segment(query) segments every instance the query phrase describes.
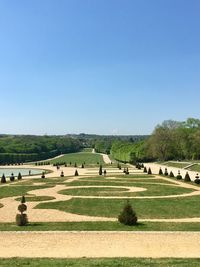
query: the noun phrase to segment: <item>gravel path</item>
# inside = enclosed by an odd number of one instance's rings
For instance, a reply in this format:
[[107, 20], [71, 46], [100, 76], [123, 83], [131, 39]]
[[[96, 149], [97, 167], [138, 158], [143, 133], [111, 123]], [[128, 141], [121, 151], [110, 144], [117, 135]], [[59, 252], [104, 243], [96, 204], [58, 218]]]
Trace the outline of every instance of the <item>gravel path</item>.
[[200, 233], [196, 232], [116, 232], [0, 232], [0, 257], [8, 258], [15, 257], [36, 257], [59, 258], [104, 257], [145, 257], [160, 258], [165, 257], [200, 258], [199, 248], [200, 246]]

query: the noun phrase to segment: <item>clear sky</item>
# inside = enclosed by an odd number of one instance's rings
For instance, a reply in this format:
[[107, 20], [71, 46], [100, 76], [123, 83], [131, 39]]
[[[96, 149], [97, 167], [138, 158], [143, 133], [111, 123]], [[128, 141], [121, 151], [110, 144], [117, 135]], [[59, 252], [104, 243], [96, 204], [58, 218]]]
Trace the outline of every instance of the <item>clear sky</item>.
[[157, 124], [167, 119], [184, 120], [189, 117], [199, 118], [200, 112], [200, 0], [194, 0], [28, 0], [0, 0], [0, 95], [1, 99], [0, 118], [0, 133], [31, 134], [54, 134], [77, 133], [81, 132], [103, 134], [150, 134]]

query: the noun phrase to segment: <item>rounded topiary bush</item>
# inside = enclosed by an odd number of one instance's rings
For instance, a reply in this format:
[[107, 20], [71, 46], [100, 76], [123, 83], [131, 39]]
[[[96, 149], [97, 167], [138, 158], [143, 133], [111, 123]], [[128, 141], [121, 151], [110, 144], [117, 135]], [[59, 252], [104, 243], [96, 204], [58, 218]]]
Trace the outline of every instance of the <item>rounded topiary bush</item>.
[[186, 172], [184, 180], [186, 182], [190, 182], [191, 180], [190, 176], [188, 172]]
[[197, 173], [195, 177], [194, 183], [195, 182], [196, 184], [200, 184], [200, 181], [198, 173]]
[[180, 171], [178, 171], [178, 175], [176, 176], [177, 180], [181, 180], [182, 178], [181, 173], [180, 175]]
[[163, 175], [163, 172], [161, 168], [159, 170], [159, 175]]
[[65, 172], [61, 171], [60, 177], [64, 177], [64, 173]]
[[133, 226], [131, 225], [136, 225], [137, 223], [137, 218], [136, 214], [131, 205], [129, 202], [128, 200], [124, 207], [121, 213], [118, 217], [118, 221], [123, 224], [126, 225]]

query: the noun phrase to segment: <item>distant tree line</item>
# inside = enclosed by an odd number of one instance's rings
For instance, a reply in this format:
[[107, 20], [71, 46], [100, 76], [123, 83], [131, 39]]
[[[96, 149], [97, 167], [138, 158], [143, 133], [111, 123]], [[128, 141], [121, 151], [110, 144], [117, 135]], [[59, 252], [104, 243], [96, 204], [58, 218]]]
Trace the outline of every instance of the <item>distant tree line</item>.
[[3, 135], [5, 136], [0, 136], [0, 164], [7, 164], [18, 163], [42, 160], [66, 153], [79, 152], [82, 148], [82, 144], [79, 140], [63, 136], [28, 136], [30, 135], [24, 136], [7, 136]]

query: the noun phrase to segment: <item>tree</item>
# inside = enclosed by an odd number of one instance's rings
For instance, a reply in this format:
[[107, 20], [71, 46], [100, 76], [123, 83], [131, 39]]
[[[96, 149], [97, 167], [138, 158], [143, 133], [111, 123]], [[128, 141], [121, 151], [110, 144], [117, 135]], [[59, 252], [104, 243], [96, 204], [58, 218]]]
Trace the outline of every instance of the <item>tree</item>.
[[17, 214], [16, 217], [16, 224], [19, 226], [24, 226], [28, 224], [28, 219], [27, 214], [23, 213], [27, 210], [27, 206], [25, 204], [26, 201], [24, 196], [22, 196], [21, 203], [18, 207], [18, 212], [19, 210], [20, 214]]
[[122, 211], [118, 217], [118, 221], [123, 224], [128, 225], [130, 226], [138, 224], [137, 223], [137, 218], [136, 214], [131, 205], [128, 200], [124, 207]]

